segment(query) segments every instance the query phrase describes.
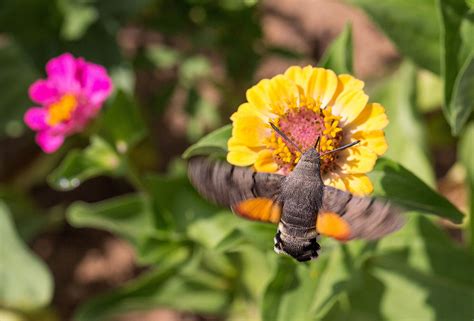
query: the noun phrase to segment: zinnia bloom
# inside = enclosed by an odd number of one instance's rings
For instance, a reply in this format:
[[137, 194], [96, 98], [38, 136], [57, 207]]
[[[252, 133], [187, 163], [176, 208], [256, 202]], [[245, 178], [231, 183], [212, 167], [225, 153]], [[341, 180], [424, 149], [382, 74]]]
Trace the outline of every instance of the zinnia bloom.
[[46, 66], [47, 78], [38, 80], [29, 87], [29, 97], [42, 107], [32, 107], [25, 113], [24, 120], [29, 127], [37, 132], [36, 141], [45, 153], [51, 153], [55, 151], [63, 144], [65, 137], [81, 131], [98, 112], [112, 91], [112, 82], [104, 67], [88, 62], [81, 58], [74, 58], [69, 52], [49, 60]]
[[270, 126], [270, 121], [280, 128], [303, 152], [314, 146], [320, 136], [320, 151], [325, 152], [360, 139], [360, 144], [339, 152], [323, 156], [321, 160], [321, 174], [325, 184], [360, 195], [372, 193], [373, 187], [366, 173], [372, 170], [377, 158], [386, 151], [387, 145], [383, 130], [388, 123], [384, 108], [379, 103], [368, 103], [368, 96], [363, 92], [364, 83], [349, 75], [337, 75], [331, 70], [309, 66], [304, 68], [292, 66], [282, 75], [278, 75], [270, 79], [264, 79], [248, 90], [246, 94], [247, 102], [243, 103], [231, 117], [233, 124], [232, 136], [228, 142], [228, 151], [227, 159], [229, 163], [240, 166], [253, 165], [256, 171], [288, 174], [297, 163], [301, 155], [291, 144], [287, 144]]

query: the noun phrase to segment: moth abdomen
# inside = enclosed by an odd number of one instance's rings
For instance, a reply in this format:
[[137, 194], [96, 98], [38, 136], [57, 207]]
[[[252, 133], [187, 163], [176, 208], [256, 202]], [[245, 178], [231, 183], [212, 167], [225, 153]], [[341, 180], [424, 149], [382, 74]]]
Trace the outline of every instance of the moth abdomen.
[[275, 241], [274, 248], [275, 252], [289, 255], [299, 261], [307, 261], [316, 258], [320, 249], [320, 246], [317, 241], [317, 237], [318, 235], [314, 227], [308, 228], [288, 224], [281, 220], [274, 240]]

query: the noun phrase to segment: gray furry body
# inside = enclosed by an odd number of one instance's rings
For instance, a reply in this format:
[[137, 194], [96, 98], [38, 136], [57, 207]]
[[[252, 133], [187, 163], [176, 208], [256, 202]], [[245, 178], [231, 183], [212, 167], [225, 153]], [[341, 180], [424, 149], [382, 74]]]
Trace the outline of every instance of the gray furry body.
[[309, 149], [302, 157], [294, 169], [285, 179], [282, 184], [279, 200], [282, 204], [282, 214], [275, 240], [274, 250], [279, 253], [283, 252], [301, 261], [309, 260], [317, 256], [317, 251], [321, 248], [317, 242], [317, 233], [315, 228], [316, 224], [317, 214], [322, 206], [324, 186], [320, 174], [320, 168], [319, 155], [315, 149]]

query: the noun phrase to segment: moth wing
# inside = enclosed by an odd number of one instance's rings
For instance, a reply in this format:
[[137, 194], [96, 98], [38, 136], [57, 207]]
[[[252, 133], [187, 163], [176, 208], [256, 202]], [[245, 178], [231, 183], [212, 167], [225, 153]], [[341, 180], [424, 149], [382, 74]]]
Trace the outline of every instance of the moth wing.
[[280, 221], [281, 213], [281, 206], [275, 201], [271, 199], [262, 197], [257, 197], [259, 198], [254, 198], [245, 200], [239, 203], [232, 205], [231, 207], [234, 213], [247, 219], [273, 223], [275, 224]]
[[188, 176], [192, 184], [201, 195], [210, 201], [220, 205], [230, 207], [246, 200], [258, 198], [266, 198], [272, 200], [277, 200], [280, 193], [281, 184], [285, 176], [276, 174], [255, 172], [250, 168], [233, 166], [226, 162], [213, 159], [206, 157], [198, 156], [190, 159], [188, 165]]
[[390, 204], [389, 202], [371, 197], [359, 197], [352, 194], [329, 186], [325, 186], [323, 194], [323, 201], [317, 221], [317, 228], [322, 226], [323, 234], [328, 233], [328, 235], [336, 238], [345, 240], [362, 238], [363, 239], [377, 239], [395, 231], [399, 229], [403, 226], [404, 222], [400, 209]]
[[321, 211], [318, 213], [316, 226], [318, 233], [323, 235], [331, 237], [336, 239], [342, 241], [348, 240], [351, 236], [351, 229], [349, 223], [342, 218], [339, 214], [332, 212], [327, 212]]

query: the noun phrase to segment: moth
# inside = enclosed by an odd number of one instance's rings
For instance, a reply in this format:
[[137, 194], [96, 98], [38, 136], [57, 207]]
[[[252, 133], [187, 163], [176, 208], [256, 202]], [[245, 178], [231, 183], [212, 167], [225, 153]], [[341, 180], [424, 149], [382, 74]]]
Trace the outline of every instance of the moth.
[[[317, 144], [304, 153], [292, 172], [287, 176], [270, 173], [255, 172], [250, 168], [233, 166], [224, 161], [214, 160], [201, 156], [191, 158], [188, 165], [188, 175], [192, 184], [203, 197], [219, 205], [230, 207], [238, 215], [253, 220], [275, 223], [278, 227], [274, 240], [274, 250], [278, 253], [286, 254], [300, 261], [307, 261], [317, 257], [320, 246], [317, 240], [319, 234], [324, 234], [343, 241], [354, 239], [377, 239], [400, 228], [404, 222], [399, 209], [386, 201], [370, 197], [360, 197], [324, 184], [320, 172], [320, 159], [324, 154], [317, 152]], [[287, 141], [296, 147], [275, 125], [270, 125]], [[356, 142], [330, 151], [335, 152], [354, 146]]]

